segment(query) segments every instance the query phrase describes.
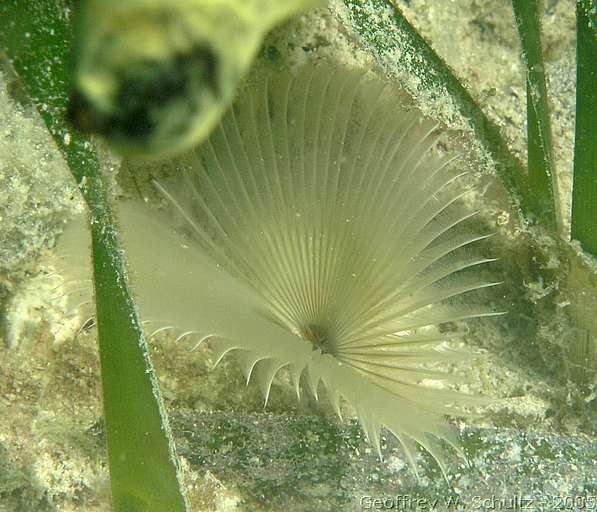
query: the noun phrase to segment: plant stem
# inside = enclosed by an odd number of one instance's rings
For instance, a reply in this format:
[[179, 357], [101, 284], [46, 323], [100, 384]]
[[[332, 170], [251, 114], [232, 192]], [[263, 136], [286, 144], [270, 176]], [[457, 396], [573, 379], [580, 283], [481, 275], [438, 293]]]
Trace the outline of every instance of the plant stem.
[[554, 164], [550, 117], [541, 41], [540, 24], [537, 0], [512, 0], [513, 9], [522, 47], [527, 73], [526, 83], [527, 87], [527, 121], [528, 175], [531, 198], [541, 223], [552, 230], [556, 229], [561, 232], [563, 224], [558, 194], [554, 197], [554, 188], [557, 192]]
[[190, 510], [182, 484], [173, 441], [154, 372], [128, 285], [127, 275], [108, 198], [107, 190], [93, 146], [88, 140], [68, 127], [64, 119], [68, 93], [68, 60], [72, 37], [69, 4], [58, 2], [15, 0], [0, 4], [0, 45], [4, 49], [67, 162], [82, 191], [91, 215], [92, 251], [105, 418], [114, 510], [118, 512], [184, 512]]
[[597, 93], [597, 2], [593, 0], [578, 0], [577, 5], [577, 73], [576, 120], [574, 169], [572, 207], [572, 238], [579, 241], [584, 251], [597, 258]]

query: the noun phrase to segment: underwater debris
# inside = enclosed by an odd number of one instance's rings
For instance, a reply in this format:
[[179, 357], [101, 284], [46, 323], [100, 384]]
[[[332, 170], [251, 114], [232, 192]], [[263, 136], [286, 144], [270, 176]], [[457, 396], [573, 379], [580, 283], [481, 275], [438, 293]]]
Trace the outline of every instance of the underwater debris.
[[415, 472], [414, 447], [417, 442], [431, 454], [446, 473], [440, 438], [459, 450], [456, 437], [444, 419], [444, 414], [464, 414], [477, 398], [453, 391], [448, 385], [460, 377], [436, 367], [441, 363], [461, 361], [471, 355], [448, 347], [449, 336], [436, 329], [439, 323], [500, 313], [451, 301], [454, 297], [497, 284], [482, 280], [476, 267], [494, 260], [477, 255], [471, 246], [489, 235], [474, 232], [466, 221], [475, 215], [457, 204], [464, 192], [455, 184], [462, 173], [452, 165], [454, 158], [436, 156], [432, 150], [439, 136], [438, 126], [415, 111], [401, 110], [397, 87], [356, 71], [307, 66], [296, 75], [274, 73], [258, 80], [225, 118], [176, 179], [177, 185], [156, 184], [184, 222], [186, 237], [175, 229], [176, 223], [136, 203], [124, 203], [120, 210], [124, 244], [131, 270], [131, 278], [142, 316], [162, 328], [176, 328], [182, 336], [193, 335], [200, 343], [211, 339], [218, 363], [225, 354], [235, 350], [248, 381], [254, 376], [267, 400], [274, 377], [281, 368], [287, 368], [298, 395], [304, 385], [317, 397], [320, 382], [324, 384], [334, 409], [340, 414], [340, 397], [349, 402], [381, 458], [380, 431], [383, 426], [399, 439]]
[[225, 1], [199, 0], [179, 2], [137, 0], [133, 2], [86, 0], [79, 5], [74, 73], [74, 87], [69, 107], [70, 120], [80, 131], [98, 133], [120, 152], [146, 158], [172, 155], [188, 149], [200, 142], [208, 135], [232, 100], [239, 81], [244, 77], [260, 47], [264, 36], [276, 25], [308, 8], [318, 4], [320, 0], [293, 0]]

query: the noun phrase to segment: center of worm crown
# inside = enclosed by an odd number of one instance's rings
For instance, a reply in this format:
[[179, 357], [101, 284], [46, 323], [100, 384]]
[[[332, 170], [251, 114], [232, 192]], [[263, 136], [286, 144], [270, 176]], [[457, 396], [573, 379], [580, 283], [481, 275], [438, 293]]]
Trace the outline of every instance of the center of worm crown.
[[309, 323], [303, 330], [304, 335], [313, 345], [314, 349], [319, 349], [323, 353], [332, 353], [332, 340], [329, 331], [326, 327], [313, 323]]

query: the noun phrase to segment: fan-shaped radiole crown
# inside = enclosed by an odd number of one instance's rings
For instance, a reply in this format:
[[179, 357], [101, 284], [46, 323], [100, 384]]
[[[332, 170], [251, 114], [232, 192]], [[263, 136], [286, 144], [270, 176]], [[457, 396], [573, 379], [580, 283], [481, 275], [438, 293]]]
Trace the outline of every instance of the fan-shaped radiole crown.
[[451, 381], [454, 375], [425, 366], [461, 360], [466, 354], [445, 347], [446, 339], [435, 327], [438, 323], [491, 314], [480, 308], [450, 305], [451, 298], [491, 285], [478, 277], [475, 268], [492, 260], [476, 255], [470, 246], [486, 237], [464, 227], [473, 214], [457, 205], [462, 192], [455, 184], [463, 174], [453, 167], [453, 158], [437, 156], [433, 150], [438, 138], [438, 127], [413, 110], [401, 110], [397, 88], [360, 72], [307, 66], [296, 75], [274, 73], [255, 81], [177, 178], [178, 186], [156, 184], [183, 218], [190, 236], [184, 247], [162, 219], [151, 223], [126, 220], [145, 215], [137, 208], [122, 217], [125, 228], [153, 244], [153, 259], [129, 249], [132, 268], [140, 276], [150, 272], [152, 281], [138, 287], [141, 312], [213, 341], [218, 354], [242, 350], [241, 364], [248, 379], [255, 374], [266, 397], [276, 372], [286, 366], [299, 394], [302, 381], [315, 393], [322, 381], [336, 410], [341, 396], [352, 405], [368, 437], [379, 452], [380, 427], [385, 427], [400, 440], [411, 463], [414, 459], [413, 443], [421, 444], [445, 469], [437, 438], [456, 444], [441, 415], [458, 412], [473, 401], [448, 389], [429, 389], [423, 381]]

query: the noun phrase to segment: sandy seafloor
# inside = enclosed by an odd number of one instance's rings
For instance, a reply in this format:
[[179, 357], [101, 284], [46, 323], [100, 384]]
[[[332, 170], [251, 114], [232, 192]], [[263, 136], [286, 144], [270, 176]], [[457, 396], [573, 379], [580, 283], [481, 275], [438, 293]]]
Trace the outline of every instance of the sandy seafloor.
[[[569, 337], [560, 261], [550, 239], [519, 226], [491, 166], [449, 106], [441, 101], [430, 105], [398, 64], [388, 59], [382, 70], [401, 82], [426, 114], [438, 118], [458, 134], [458, 145], [469, 148], [472, 206], [481, 207], [481, 221], [495, 233], [488, 250], [501, 258], [502, 287], [491, 300], [510, 313], [499, 319], [471, 322], [465, 340], [472, 347], [486, 349], [486, 357], [467, 364], [469, 390], [502, 400], [481, 418], [454, 420], [472, 465], [468, 468], [452, 454], [448, 459], [451, 478], [449, 486], [426, 456], [421, 454], [422, 478], [416, 481], [394, 440], [384, 437], [384, 461], [377, 460], [354, 422], [337, 423], [326, 405], [305, 397], [299, 404], [281, 378], [274, 385], [266, 412], [255, 385], [245, 388], [241, 374], [230, 359], [211, 372], [209, 348], [192, 353], [167, 337], [152, 342], [152, 352], [185, 471], [194, 510], [374, 510], [376, 497], [395, 510], [416, 510], [413, 500], [420, 499], [418, 510], [449, 510], [448, 496], [457, 497], [463, 510], [504, 509], [556, 510], [597, 510], [597, 478], [594, 379], [578, 383], [565, 352]], [[83, 207], [77, 188], [37, 114], [26, 103], [15, 100], [14, 83], [3, 78], [0, 89], [0, 455], [0, 511], [109, 511], [109, 485], [103, 433], [96, 331], [87, 321], [88, 309], [69, 310], [48, 273], [56, 263], [53, 254], [55, 240], [69, 218]], [[513, 152], [524, 160], [526, 139], [524, 72], [510, 2], [485, 0], [402, 0], [397, 4], [453, 69], [492, 120], [497, 123]], [[567, 212], [573, 149], [575, 52], [573, 0], [547, 0], [542, 21], [556, 158], [563, 209]], [[318, 9], [274, 31], [266, 41], [264, 54], [295, 66], [307, 59], [323, 59], [379, 69], [353, 35], [342, 4], [334, 1], [329, 8]], [[122, 173], [116, 188], [122, 196], [130, 194], [130, 182]], [[116, 177], [121, 166], [115, 157], [108, 170]]]

